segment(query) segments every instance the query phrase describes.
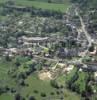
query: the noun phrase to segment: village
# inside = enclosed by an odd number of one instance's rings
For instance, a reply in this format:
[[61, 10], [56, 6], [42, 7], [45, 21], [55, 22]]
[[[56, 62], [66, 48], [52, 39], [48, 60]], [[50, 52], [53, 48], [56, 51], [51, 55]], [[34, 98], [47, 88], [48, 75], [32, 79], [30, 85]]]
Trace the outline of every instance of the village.
[[[0, 60], [2, 59], [6, 59], [9, 61], [13, 61], [16, 67], [8, 70], [9, 75], [14, 78], [19, 77], [20, 79], [16, 82], [20, 82], [20, 84], [26, 85], [25, 81], [27, 77], [29, 77], [32, 73], [36, 72], [38, 76], [39, 79], [43, 81], [53, 80], [57, 80], [58, 77], [62, 75], [65, 77], [70, 75], [73, 71], [77, 73], [77, 75], [80, 75], [82, 71], [82, 73], [86, 72], [93, 73], [93, 77], [94, 81], [89, 81], [89, 84], [93, 84], [92, 83], [96, 84], [97, 82], [97, 42], [97, 36], [97, 32], [95, 28], [88, 29], [93, 26], [91, 25], [92, 21], [91, 20], [86, 18], [88, 16], [80, 16], [78, 7], [72, 6], [69, 10], [69, 11], [65, 13], [60, 13], [56, 12], [55, 11], [53, 15], [51, 12], [38, 9], [32, 7], [32, 8], [28, 7], [18, 6], [14, 4], [7, 3], [1, 6], [0, 7], [0, 13], [4, 16], [5, 16], [3, 20], [0, 21]], [[96, 93], [97, 89], [93, 88], [94, 93]], [[97, 13], [95, 12], [89, 12], [90, 14], [93, 13]], [[24, 62], [21, 58], [23, 59], [24, 56]], [[25, 65], [22, 65], [22, 61], [23, 63]], [[82, 92], [83, 93], [84, 92], [80, 90], [80, 92]], [[41, 12], [39, 15], [39, 11]], [[0, 70], [2, 70], [1, 66]], [[48, 99], [44, 99], [42, 100], [46, 100]], [[63, 100], [65, 99], [61, 99], [59, 100]], [[27, 74], [27, 76], [24, 75]], [[16, 88], [15, 91], [17, 91]], [[27, 66], [29, 65], [30, 67]], [[78, 71], [79, 73], [76, 72]], [[20, 81], [23, 80], [22, 82]]]

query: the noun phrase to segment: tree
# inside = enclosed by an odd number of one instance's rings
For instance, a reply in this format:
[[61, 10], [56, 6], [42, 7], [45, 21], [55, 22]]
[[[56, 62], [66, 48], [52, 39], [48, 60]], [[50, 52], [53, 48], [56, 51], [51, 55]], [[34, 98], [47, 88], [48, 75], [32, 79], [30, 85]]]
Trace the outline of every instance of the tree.
[[30, 100], [36, 100], [34, 96], [30, 96], [29, 99]]
[[21, 65], [19, 60], [15, 60], [17, 61], [15, 63], [18, 68], [20, 65]]
[[94, 47], [93, 44], [90, 48], [89, 46], [89, 51], [92, 52], [94, 51]]
[[48, 3], [52, 3], [52, 0], [48, 0]]
[[21, 100], [21, 97], [19, 93], [18, 92], [15, 96], [15, 100]]
[[11, 57], [10, 59], [9, 55], [6, 55], [5, 57], [6, 61], [11, 61]]
[[3, 92], [4, 94], [4, 90], [1, 86], [0, 88], [0, 96]]
[[7, 5], [14, 5], [14, 1], [12, 0], [8, 0], [10, 1], [6, 2]]

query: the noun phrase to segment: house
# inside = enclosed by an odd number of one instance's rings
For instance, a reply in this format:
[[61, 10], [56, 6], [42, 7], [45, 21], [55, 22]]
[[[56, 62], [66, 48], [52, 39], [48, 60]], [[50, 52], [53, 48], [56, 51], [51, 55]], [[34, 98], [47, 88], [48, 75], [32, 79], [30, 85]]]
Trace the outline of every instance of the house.
[[58, 48], [60, 49], [57, 51], [57, 56], [60, 58], [73, 57], [79, 56], [78, 55], [78, 50], [76, 49], [68, 49], [64, 48], [66, 49], [62, 48]]
[[19, 41], [32, 43], [43, 43], [48, 41], [49, 39], [49, 37], [30, 37], [23, 36], [17, 40]]
[[90, 53], [89, 51], [90, 55], [96, 55], [97, 51], [97, 48], [95, 46], [94, 51], [90, 51]]
[[92, 72], [97, 72], [97, 63], [87, 63], [87, 67], [82, 69], [85, 71]]

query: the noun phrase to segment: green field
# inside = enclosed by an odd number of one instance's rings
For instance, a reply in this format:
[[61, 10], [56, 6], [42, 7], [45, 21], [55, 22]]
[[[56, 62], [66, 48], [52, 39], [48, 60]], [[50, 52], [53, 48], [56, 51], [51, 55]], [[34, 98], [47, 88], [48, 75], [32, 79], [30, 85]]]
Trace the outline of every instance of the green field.
[[[0, 62], [0, 87], [7, 86], [10, 88], [12, 88], [16, 89], [17, 92], [21, 94], [21, 96], [25, 98], [27, 100], [29, 100], [27, 99], [31, 96], [33, 96], [37, 99], [35, 100], [47, 100], [50, 96], [50, 98], [54, 98], [54, 100], [56, 100], [56, 98], [64, 97], [65, 99], [66, 100], [73, 100], [72, 97], [74, 97], [74, 100], [79, 100], [80, 97], [77, 94], [70, 91], [65, 88], [65, 91], [63, 95], [63, 93], [57, 94], [58, 90], [60, 93], [60, 89], [55, 89], [57, 88], [52, 87], [50, 81], [45, 80], [45, 81], [40, 80], [38, 77], [36, 72], [34, 73], [33, 73], [26, 78], [25, 83], [29, 85], [27, 86], [23, 86], [23, 87], [17, 84], [15, 80], [15, 78], [11, 78], [11, 77], [12, 76], [8, 75], [8, 71], [13, 67], [16, 67], [14, 63], [15, 59], [14, 59], [11, 61], [6, 61], [5, 59], [1, 59]], [[16, 93], [11, 93], [10, 91], [6, 93], [4, 93], [1, 95], [0, 96], [0, 100], [15, 100], [13, 99], [15, 94]], [[64, 78], [66, 77], [62, 76], [60, 76], [55, 80], [59, 83], [58, 84], [64, 85], [65, 84], [65, 80]], [[20, 59], [22, 66], [24, 62], [28, 62], [27, 63], [30, 61], [27, 61], [27, 58], [23, 59], [25, 58], [21, 59], [23, 58], [19, 58], [19, 61]], [[45, 93], [46, 95], [46, 97], [42, 97], [41, 94], [41, 93]], [[55, 94], [51, 95], [52, 91]], [[38, 91], [36, 94], [35, 91]], [[18, 72], [20, 69], [19, 67], [19, 69]]]
[[[59, 98], [63, 96], [65, 99], [64, 100], [81, 100], [78, 98], [80, 98], [77, 94], [70, 91], [66, 89], [65, 90], [64, 94], [62, 94], [58, 95], [56, 92], [61, 90], [53, 88], [50, 84], [50, 81], [42, 81], [38, 79], [36, 74], [32, 74], [32, 75], [27, 78], [29, 79], [26, 79], [26, 83], [29, 84], [29, 87], [27, 87], [23, 88], [21, 92], [24, 97], [31, 96], [37, 97], [35, 98], [38, 100], [48, 100], [48, 98], [53, 98], [55, 99], [53, 100], [57, 100], [57, 98]], [[64, 82], [64, 76], [60, 76], [57, 80], [57, 82], [61, 83], [59, 84], [64, 84], [65, 80]], [[44, 97], [41, 97], [41, 93], [44, 93], [48, 96]], [[34, 93], [34, 90], [37, 90], [38, 92], [39, 93]], [[55, 93], [53, 94], [55, 95], [51, 95], [51, 92]], [[54, 99], [50, 99], [52, 100]], [[73, 99], [72, 98], [73, 96]]]
[[[33, 7], [31, 6], [38, 8], [50, 10], [58, 11], [65, 12], [66, 11], [69, 6], [70, 8], [70, 4], [69, 0], [65, 0], [64, 2], [58, 2], [60, 0], [57, 0], [57, 2], [58, 3], [49, 3], [45, 0], [40, 0], [42, 1], [38, 0], [17, 0], [14, 2], [18, 5], [27, 6]], [[0, 0], [0, 3], [2, 3], [6, 1], [9, 1], [7, 0]]]
[[[10, 75], [8, 75], [8, 72], [12, 67], [14, 67], [14, 64], [12, 62], [7, 62], [7, 61], [5, 61], [5, 59], [2, 60], [0, 60], [0, 80], [1, 82], [0, 82], [0, 88], [1, 86], [7, 86], [9, 87], [12, 88], [12, 87], [15, 87], [16, 84], [15, 81], [10, 76]], [[2, 81], [1, 80], [2, 80]]]

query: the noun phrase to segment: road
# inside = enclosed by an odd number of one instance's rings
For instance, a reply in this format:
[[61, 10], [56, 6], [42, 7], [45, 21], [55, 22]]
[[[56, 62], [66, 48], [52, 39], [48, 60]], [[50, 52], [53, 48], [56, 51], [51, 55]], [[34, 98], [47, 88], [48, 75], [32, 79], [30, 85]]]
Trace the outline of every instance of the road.
[[91, 37], [87, 31], [85, 27], [86, 27], [82, 18], [79, 14], [76, 8], [75, 11], [75, 12], [78, 17], [79, 17], [81, 24], [81, 29], [82, 31], [86, 37], [88, 42], [89, 42], [89, 46], [91, 46], [92, 42], [93, 39]]
[[41, 56], [34, 55], [34, 59], [35, 58], [46, 60], [55, 62], [59, 62], [59, 60], [58, 59], [54, 59], [45, 57], [41, 57]]
[[[34, 58], [42, 59], [45, 60], [55, 62], [57, 63], [60, 62], [60, 59], [56, 59], [44, 57], [39, 56], [35, 55], [34, 54]], [[81, 58], [79, 59], [70, 60], [66, 61], [68, 60], [64, 61], [64, 64], [75, 64], [82, 63], [82, 59], [84, 58]]]

